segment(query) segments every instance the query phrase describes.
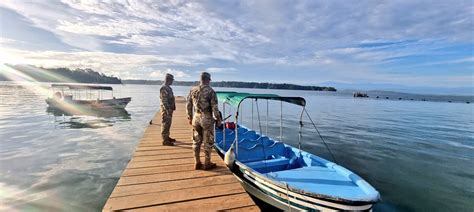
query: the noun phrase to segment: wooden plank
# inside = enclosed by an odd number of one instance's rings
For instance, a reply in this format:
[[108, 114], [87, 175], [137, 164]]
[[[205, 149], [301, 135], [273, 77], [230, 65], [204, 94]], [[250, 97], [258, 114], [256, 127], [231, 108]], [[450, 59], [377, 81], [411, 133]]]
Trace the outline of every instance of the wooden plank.
[[[194, 158], [194, 154], [189, 152], [185, 152], [187, 153], [181, 153], [167, 154], [155, 155], [151, 155], [135, 157], [131, 160], [135, 162], [146, 161], [155, 161], [164, 160], [177, 159], [190, 158]], [[215, 154], [211, 154], [211, 159], [213, 158], [217, 158], [218, 156], [218, 155], [214, 153]]]
[[216, 175], [218, 176], [202, 178], [180, 179], [178, 183], [178, 181], [169, 181], [153, 183], [145, 184], [119, 186], [116, 190], [111, 196], [112, 197], [127, 196], [139, 194], [153, 193], [158, 192], [174, 190], [189, 188], [201, 187], [217, 185], [224, 184], [235, 183], [234, 176], [230, 175]]
[[[194, 160], [193, 156], [188, 158], [184, 158], [169, 160], [165, 160], [145, 161], [130, 161], [127, 167], [127, 169], [150, 167], [168, 166], [172, 165], [189, 164], [194, 164]], [[223, 163], [219, 163], [220, 159], [216, 154], [212, 154], [211, 156], [211, 160], [219, 165], [223, 166]], [[204, 161], [204, 157], [202, 155], [201, 157], [201, 161]]]
[[150, 183], [155, 182], [169, 181], [173, 180], [184, 179], [198, 178], [214, 176], [225, 174], [225, 172], [229, 172], [226, 167], [219, 167], [211, 171], [195, 170], [197, 171], [189, 171], [175, 172], [171, 174], [169, 173], [164, 173], [144, 175], [131, 176], [127, 176], [121, 177], [117, 184], [117, 186], [136, 184]]
[[122, 175], [123, 176], [131, 176], [149, 174], [169, 173], [180, 171], [193, 171], [195, 167], [191, 164], [185, 164], [183, 165], [166, 166], [154, 167], [150, 167], [131, 169], [126, 169]]
[[230, 211], [237, 212], [242, 211], [240, 212], [255, 211], [260, 211], [259, 207], [258, 207], [254, 205], [250, 205], [248, 206], [238, 207], [226, 209], [226, 211]]
[[183, 149], [174, 149], [162, 150], [158, 150], [140, 151], [136, 151], [133, 156], [133, 157], [148, 156], [156, 155], [161, 154], [170, 154], [185, 153], [189, 153], [189, 150], [187, 149], [181, 148]]
[[[218, 167], [210, 171], [194, 170], [194, 161], [192, 147], [192, 129], [187, 120], [184, 107], [184, 99], [176, 97], [177, 109], [173, 117], [173, 122], [171, 128], [171, 137], [177, 139], [176, 146], [163, 146], [161, 136], [161, 117], [159, 113], [153, 118], [153, 124], [147, 127], [140, 142], [137, 146], [132, 158], [124, 171], [115, 188], [103, 208], [104, 211], [117, 210], [154, 211], [204, 211], [231, 210], [252, 211], [258, 208], [215, 152], [211, 154], [212, 161], [217, 163]], [[202, 151], [200, 160], [204, 161], [204, 155]]]
[[111, 210], [119, 210], [130, 209], [147, 206], [153, 206], [170, 203], [174, 203], [218, 196], [243, 193], [242, 186], [236, 182], [231, 184], [219, 185], [197, 188], [193, 188], [169, 191], [160, 192], [156, 193], [142, 194], [122, 197], [110, 198], [106, 209]]
[[237, 207], [247, 207], [251, 205], [255, 206], [246, 193], [239, 193], [241, 194], [236, 194], [216, 197], [212, 198], [199, 199], [186, 202], [178, 202], [180, 203], [161, 205], [155, 206], [130, 210], [131, 211], [141, 212], [156, 211], [191, 211], [195, 212], [200, 211], [222, 211]]

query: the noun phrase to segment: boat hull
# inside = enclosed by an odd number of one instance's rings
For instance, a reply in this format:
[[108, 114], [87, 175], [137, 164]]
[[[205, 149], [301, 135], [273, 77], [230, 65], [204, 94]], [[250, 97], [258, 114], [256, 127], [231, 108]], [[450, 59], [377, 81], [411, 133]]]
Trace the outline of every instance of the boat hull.
[[50, 98], [46, 99], [46, 103], [47, 103], [49, 107], [68, 111], [77, 107], [101, 109], [106, 109], [110, 108], [119, 109], [124, 109], [131, 100], [131, 96], [127, 98], [119, 98], [100, 100], [74, 100], [60, 99]]
[[[293, 210], [300, 211], [342, 211], [340, 210], [349, 211], [371, 211], [373, 204], [348, 204], [345, 202], [340, 202], [332, 200], [321, 199], [288, 190], [267, 180], [259, 174], [249, 169], [239, 162], [236, 162], [231, 170], [236, 178], [237, 178], [243, 187], [248, 193], [262, 201], [276, 208], [287, 211]], [[218, 152], [220, 157], [225, 158], [222, 150], [216, 147], [216, 151]]]

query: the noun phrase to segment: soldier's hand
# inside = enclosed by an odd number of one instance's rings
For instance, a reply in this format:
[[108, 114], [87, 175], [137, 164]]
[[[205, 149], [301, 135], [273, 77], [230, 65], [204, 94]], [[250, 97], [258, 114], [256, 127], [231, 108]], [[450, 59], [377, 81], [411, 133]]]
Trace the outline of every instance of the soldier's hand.
[[192, 125], [192, 119], [188, 119], [189, 126], [190, 125]]

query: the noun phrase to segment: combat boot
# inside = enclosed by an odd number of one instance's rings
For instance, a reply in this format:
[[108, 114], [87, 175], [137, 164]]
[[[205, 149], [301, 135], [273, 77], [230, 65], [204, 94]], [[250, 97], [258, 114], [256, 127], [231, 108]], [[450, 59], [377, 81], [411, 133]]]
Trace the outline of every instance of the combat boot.
[[202, 163], [201, 162], [197, 162], [196, 164], [195, 162], [195, 170], [203, 169], [202, 168]]
[[203, 168], [203, 170], [208, 170], [216, 168], [216, 163], [212, 163], [211, 160], [210, 152], [205, 152], [205, 160]]
[[168, 140], [174, 143], [175, 141], [176, 143], [176, 139], [172, 138], [168, 136]]
[[194, 169], [199, 170], [197, 169], [202, 169], [202, 167], [201, 158], [199, 156], [200, 152], [198, 148], [196, 152], [196, 149], [194, 149]]
[[174, 146], [174, 143], [172, 142], [168, 139], [163, 139], [162, 145], [165, 146]]
[[215, 164], [217, 163], [207, 162], [204, 164], [203, 170], [210, 170], [216, 168], [217, 165]]

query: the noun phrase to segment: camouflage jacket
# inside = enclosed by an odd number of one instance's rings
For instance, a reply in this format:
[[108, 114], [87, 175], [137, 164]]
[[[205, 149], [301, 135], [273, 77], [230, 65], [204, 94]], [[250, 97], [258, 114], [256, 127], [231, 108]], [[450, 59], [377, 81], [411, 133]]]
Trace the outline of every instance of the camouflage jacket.
[[187, 98], [186, 108], [189, 120], [193, 118], [193, 108], [195, 113], [208, 114], [214, 114], [214, 119], [218, 120], [220, 116], [219, 115], [217, 96], [214, 90], [208, 85], [198, 85], [200, 86], [193, 87], [190, 92]]
[[175, 99], [172, 88], [171, 87], [167, 85], [163, 85], [160, 89], [160, 99], [161, 101], [160, 106], [165, 108], [167, 110], [175, 110], [176, 108], [175, 103]]

